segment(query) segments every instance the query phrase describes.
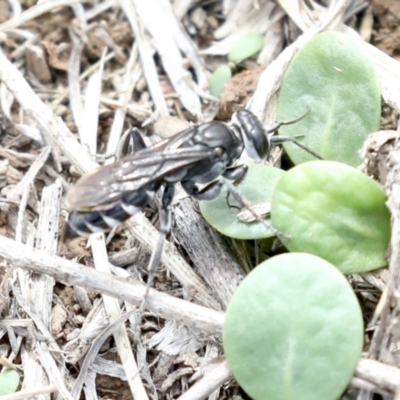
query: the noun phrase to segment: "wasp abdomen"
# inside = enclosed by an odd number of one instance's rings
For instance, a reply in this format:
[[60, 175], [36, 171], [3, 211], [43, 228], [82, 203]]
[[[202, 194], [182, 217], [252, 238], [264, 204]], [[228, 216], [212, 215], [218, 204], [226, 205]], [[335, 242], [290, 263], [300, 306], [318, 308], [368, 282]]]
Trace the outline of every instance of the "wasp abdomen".
[[130, 217], [143, 209], [146, 204], [154, 198], [154, 191], [139, 190], [141, 191], [126, 192], [118, 202], [113, 204], [107, 209], [95, 209], [88, 211], [74, 211], [70, 213], [68, 221], [69, 229], [65, 232], [64, 237], [84, 236], [88, 236], [93, 233], [109, 231], [119, 225]]

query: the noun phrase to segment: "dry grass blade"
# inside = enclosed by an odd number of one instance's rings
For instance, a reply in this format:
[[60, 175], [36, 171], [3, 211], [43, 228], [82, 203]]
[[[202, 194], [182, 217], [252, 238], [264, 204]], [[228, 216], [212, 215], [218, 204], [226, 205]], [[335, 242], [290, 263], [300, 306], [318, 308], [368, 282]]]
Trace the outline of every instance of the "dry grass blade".
[[[184, 68], [181, 52], [187, 48], [191, 49], [194, 46], [189, 46], [187, 39], [183, 34], [172, 11], [172, 6], [167, 2], [163, 0], [149, 0], [145, 2], [140, 0], [135, 2], [136, 9], [145, 27], [151, 34], [155, 41], [155, 45], [160, 56], [166, 72], [184, 107], [196, 116], [201, 116], [201, 107], [199, 98], [192, 88], [194, 82], [190, 86], [191, 77]], [[196, 61], [196, 72], [200, 77], [200, 84], [204, 85], [206, 83], [204, 70], [199, 66], [201, 65], [198, 56], [190, 61]], [[155, 8], [161, 11], [157, 13], [154, 13]], [[192, 51], [190, 55], [194, 56], [196, 52]]]
[[74, 5], [79, 3], [79, 0], [50, 0], [52, 1], [42, 2], [32, 7], [20, 14], [17, 19], [12, 19], [1, 24], [0, 25], [0, 31], [7, 31], [17, 27], [54, 9], [59, 7], [68, 6]]
[[91, 154], [97, 154], [97, 133], [98, 127], [100, 99], [104, 66], [104, 61], [106, 54], [104, 50], [99, 69], [89, 77], [86, 90], [83, 114], [84, 118], [79, 121], [78, 127], [82, 144], [87, 146]]
[[217, 389], [223, 384], [229, 380], [232, 376], [228, 365], [226, 361], [223, 361], [216, 365], [188, 390], [182, 395], [177, 400], [201, 400], [206, 399]]
[[[125, 325], [120, 323], [125, 321], [124, 318], [122, 322], [120, 317], [121, 311], [118, 299], [103, 295], [103, 301], [110, 323], [116, 325], [113, 334], [118, 351], [118, 353], [126, 374], [133, 398], [140, 400], [148, 400], [147, 394], [139, 375], [139, 371], [132, 350]], [[105, 273], [110, 273], [110, 265], [108, 262], [107, 251], [104, 245], [104, 236], [103, 238], [103, 234], [92, 236], [91, 243], [96, 270]], [[92, 362], [100, 349], [100, 344], [97, 349], [92, 354], [88, 353], [83, 363], [88, 367], [92, 358]], [[82, 368], [80, 375], [81, 377], [81, 384], [82, 386], [85, 375]], [[109, 336], [103, 336], [103, 341]], [[79, 392], [75, 391], [75, 397]]]
[[131, 99], [134, 88], [142, 74], [142, 70], [138, 61], [138, 52], [137, 45], [135, 42], [131, 49], [128, 62], [126, 66], [126, 71], [121, 86], [121, 93], [119, 97], [119, 106], [115, 113], [113, 123], [110, 132], [110, 136], [107, 145], [106, 155], [111, 155], [115, 154], [119, 141], [121, 137], [125, 118], [129, 101]]
[[[129, 317], [132, 312], [121, 315], [115, 319], [96, 339], [92, 344], [91, 348], [86, 356], [81, 368], [80, 373], [71, 392], [72, 398], [80, 398], [82, 387], [86, 380], [88, 371], [95, 358], [99, 352], [102, 345], [107, 338], [112, 334], [116, 336], [116, 331], [120, 330], [122, 325]], [[148, 399], [146, 392], [141, 384], [138, 385], [131, 382], [136, 380], [140, 382], [137, 368], [127, 371], [129, 375], [128, 381], [131, 383], [132, 394], [134, 399], [144, 400]]]
[[146, 78], [147, 84], [157, 111], [161, 115], [169, 115], [169, 111], [161, 90], [159, 79], [154, 62], [152, 53], [148, 41], [146, 40], [144, 31], [138, 19], [133, 0], [120, 0], [120, 5], [126, 16], [131, 26], [136, 38], [141, 59], [143, 72]]

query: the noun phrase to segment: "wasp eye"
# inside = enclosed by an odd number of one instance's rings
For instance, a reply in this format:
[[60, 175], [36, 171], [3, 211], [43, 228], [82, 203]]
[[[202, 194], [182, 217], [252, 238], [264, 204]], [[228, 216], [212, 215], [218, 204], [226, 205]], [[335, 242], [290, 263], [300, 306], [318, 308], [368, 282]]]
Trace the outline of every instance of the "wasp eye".
[[[232, 119], [233, 123], [240, 129], [247, 151], [251, 154], [254, 149], [259, 157], [264, 158], [269, 155], [270, 147], [270, 142], [268, 136], [265, 131], [261, 123], [257, 117], [250, 111], [245, 109], [239, 109], [234, 115]], [[250, 149], [248, 148], [250, 141]]]

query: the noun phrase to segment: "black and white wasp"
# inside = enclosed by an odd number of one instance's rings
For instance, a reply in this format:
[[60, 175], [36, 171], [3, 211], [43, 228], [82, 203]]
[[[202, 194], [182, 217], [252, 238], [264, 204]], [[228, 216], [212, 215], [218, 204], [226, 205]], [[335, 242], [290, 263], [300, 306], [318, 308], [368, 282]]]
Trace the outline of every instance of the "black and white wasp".
[[235, 184], [243, 179], [248, 168], [244, 165], [235, 166], [244, 149], [254, 158], [267, 158], [272, 146], [290, 140], [319, 159], [319, 156], [295, 140], [283, 137], [272, 136], [281, 125], [295, 122], [299, 119], [284, 123], [278, 123], [265, 130], [256, 116], [246, 109], [241, 109], [234, 114], [231, 124], [214, 121], [191, 127], [150, 147], [145, 147], [138, 130], [134, 131], [135, 147], [140, 150], [112, 164], [100, 167], [82, 176], [69, 190], [66, 200], [70, 212], [68, 223], [75, 235], [88, 236], [93, 233], [109, 231], [142, 209], [153, 199], [156, 192], [163, 185], [162, 207], [167, 209], [173, 197], [174, 185], [179, 181], [188, 194], [197, 200], [210, 200], [217, 197], [225, 180], [231, 181]]
[[[271, 146], [290, 140], [316, 157], [320, 158], [294, 139], [273, 136], [275, 131], [284, 123], [278, 123], [265, 130], [256, 116], [246, 109], [241, 109], [235, 113], [230, 124], [214, 121], [191, 127], [146, 149], [137, 130], [133, 132], [134, 141], [139, 150], [110, 165], [103, 166], [84, 175], [71, 187], [66, 199], [70, 212], [68, 223], [74, 233], [81, 236], [87, 236], [93, 233], [108, 231], [117, 226], [142, 209], [154, 198], [156, 192], [163, 186], [162, 205], [160, 209], [160, 235], [157, 247], [154, 251], [149, 267], [149, 281], [160, 261], [164, 240], [170, 230], [171, 220], [170, 204], [173, 198], [175, 184], [180, 182], [184, 190], [192, 197], [199, 200], [210, 200], [217, 197], [225, 183], [232, 187], [244, 178], [248, 167], [244, 165], [234, 165], [245, 149], [251, 157], [267, 158], [270, 152]], [[298, 119], [286, 123], [295, 123]]]

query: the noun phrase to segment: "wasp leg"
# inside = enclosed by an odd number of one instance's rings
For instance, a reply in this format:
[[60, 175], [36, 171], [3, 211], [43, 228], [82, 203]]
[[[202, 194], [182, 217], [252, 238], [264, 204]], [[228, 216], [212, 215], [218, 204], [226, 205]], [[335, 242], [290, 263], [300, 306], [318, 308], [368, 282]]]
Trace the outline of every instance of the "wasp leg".
[[234, 181], [235, 186], [236, 185], [241, 182], [244, 178], [249, 168], [245, 165], [238, 165], [240, 166], [231, 167], [226, 169], [222, 176], [227, 179], [231, 181]]
[[271, 144], [275, 145], [280, 144], [286, 142], [291, 142], [315, 157], [318, 159], [323, 160], [323, 158], [309, 148], [292, 138], [283, 136], [274, 136], [269, 140], [271, 140]]
[[163, 193], [161, 206], [159, 212], [160, 223], [159, 234], [156, 246], [153, 251], [148, 267], [148, 276], [146, 290], [140, 306], [138, 310], [137, 327], [138, 334], [142, 323], [143, 315], [146, 305], [146, 303], [151, 286], [152, 287], [156, 271], [161, 262], [161, 258], [164, 246], [165, 240], [171, 229], [171, 210], [170, 206], [174, 195], [174, 185], [166, 185]]
[[115, 156], [119, 160], [123, 156], [128, 154], [132, 154], [147, 147], [144, 141], [140, 131], [138, 128], [134, 127], [126, 131], [122, 136], [119, 141]]
[[[233, 167], [227, 168], [225, 172], [223, 173], [223, 177], [229, 180], [234, 181], [234, 185], [236, 185], [240, 183], [244, 178], [249, 168], [245, 165], [240, 165]], [[238, 206], [231, 203], [230, 203], [229, 199], [231, 195], [230, 191], [228, 189], [226, 196], [226, 202], [229, 208], [232, 208], [240, 210], [241, 208]]]
[[183, 181], [181, 183], [185, 191], [192, 197], [198, 200], [212, 200], [216, 198], [220, 193], [222, 187], [224, 183], [220, 180], [215, 181], [205, 186], [200, 190], [197, 185], [191, 180]]
[[266, 229], [272, 232], [279, 237], [281, 234], [275, 229], [274, 229], [272, 225], [267, 225], [264, 219], [266, 218], [262, 216], [258, 213], [252, 208], [250, 203], [240, 192], [232, 183], [225, 179], [223, 183], [224, 183], [228, 191], [234, 198], [238, 202], [240, 209], [245, 209], [249, 211], [259, 223], [263, 224]]

